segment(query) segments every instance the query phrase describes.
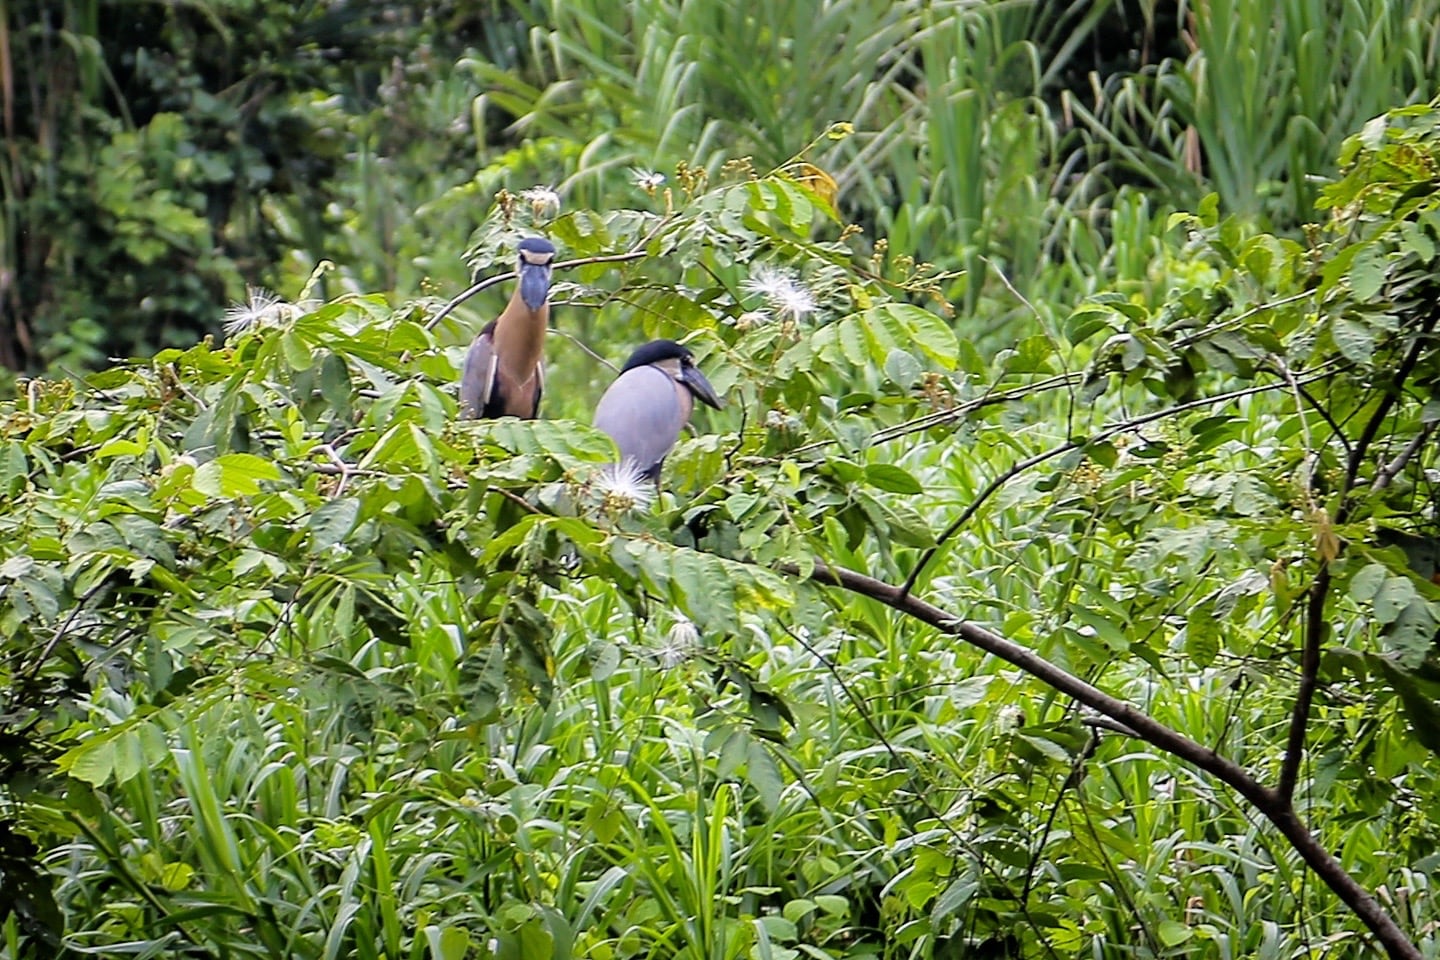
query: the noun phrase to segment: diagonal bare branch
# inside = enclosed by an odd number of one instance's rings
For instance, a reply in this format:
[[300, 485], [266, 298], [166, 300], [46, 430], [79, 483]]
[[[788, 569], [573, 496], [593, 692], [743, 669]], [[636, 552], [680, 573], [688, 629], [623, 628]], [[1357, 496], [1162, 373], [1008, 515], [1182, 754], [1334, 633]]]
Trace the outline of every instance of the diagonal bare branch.
[[[808, 578], [819, 584], [837, 587], [882, 603], [949, 636], [957, 637], [1015, 666], [1108, 718], [1151, 744], [1209, 774], [1236, 791], [1277, 828], [1311, 869], [1366, 925], [1393, 960], [1421, 960], [1422, 953], [1372, 895], [1360, 885], [1324, 847], [1299, 818], [1288, 798], [1265, 786], [1240, 765], [1048, 661], [1023, 646], [907, 593], [900, 588], [852, 570], [817, 563]], [[781, 564], [778, 569], [790, 576], [805, 576], [797, 565]]]

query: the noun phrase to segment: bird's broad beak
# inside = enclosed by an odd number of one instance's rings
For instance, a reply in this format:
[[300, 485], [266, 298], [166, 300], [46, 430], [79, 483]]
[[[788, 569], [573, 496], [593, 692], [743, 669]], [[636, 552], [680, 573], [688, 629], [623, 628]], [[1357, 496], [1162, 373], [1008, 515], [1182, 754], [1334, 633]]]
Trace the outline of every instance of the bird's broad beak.
[[722, 402], [707, 379], [696, 367], [686, 365], [681, 371], [681, 380], [686, 386], [698, 399], [717, 410], [722, 408]]
[[539, 310], [546, 302], [551, 280], [552, 268], [549, 263], [541, 264], [522, 262], [520, 266], [520, 293], [523, 300], [531, 310]]

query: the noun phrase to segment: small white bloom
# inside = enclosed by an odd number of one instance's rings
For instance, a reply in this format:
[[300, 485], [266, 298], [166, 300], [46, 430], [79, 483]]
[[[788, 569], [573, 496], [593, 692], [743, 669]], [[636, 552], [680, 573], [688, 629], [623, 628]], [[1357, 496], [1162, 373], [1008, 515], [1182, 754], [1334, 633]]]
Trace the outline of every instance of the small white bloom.
[[638, 512], [649, 506], [656, 494], [654, 483], [645, 476], [634, 461], [628, 458], [617, 464], [610, 464], [600, 470], [593, 482], [593, 488], [599, 496], [602, 511], [613, 516], [619, 516], [632, 511]]
[[761, 294], [769, 306], [782, 321], [797, 322], [814, 312], [818, 306], [813, 294], [789, 269], [762, 263], [755, 266], [750, 275], [741, 285], [744, 291]]
[[808, 288], [797, 285], [776, 295], [772, 300], [772, 304], [778, 316], [783, 320], [798, 322], [817, 309], [816, 301]]
[[666, 182], [666, 177], [662, 174], [636, 167], [631, 169], [632, 183], [647, 193], [652, 194]]
[[537, 218], [552, 218], [559, 212], [561, 203], [560, 196], [552, 187], [537, 185], [520, 192], [521, 199], [529, 203], [533, 214]]
[[673, 668], [692, 658], [699, 648], [699, 633], [693, 622], [682, 616], [678, 617], [666, 635], [662, 643], [655, 648], [654, 653], [661, 667], [667, 669]]
[[227, 336], [236, 335], [260, 326], [276, 324], [284, 320], [289, 306], [276, 294], [263, 288], [246, 285], [246, 301], [233, 303], [222, 315], [222, 329]]
[[765, 263], [761, 263], [756, 265], [741, 285], [742, 289], [748, 292], [759, 293], [768, 300], [772, 300], [795, 286], [796, 282], [794, 274], [788, 269]]

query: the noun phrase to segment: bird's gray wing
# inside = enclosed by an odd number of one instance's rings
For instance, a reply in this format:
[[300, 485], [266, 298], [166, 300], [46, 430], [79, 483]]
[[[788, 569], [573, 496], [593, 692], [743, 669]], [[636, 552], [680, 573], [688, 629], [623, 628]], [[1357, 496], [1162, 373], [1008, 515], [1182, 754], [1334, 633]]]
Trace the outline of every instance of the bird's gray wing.
[[654, 470], [674, 446], [685, 423], [686, 413], [678, 396], [675, 381], [661, 370], [649, 365], [626, 371], [607, 389], [596, 408], [594, 425], [614, 439], [623, 459], [631, 459], [643, 473]]
[[494, 323], [492, 322], [473, 340], [465, 359], [459, 393], [461, 418], [475, 418], [495, 415], [487, 411], [494, 389], [498, 362], [498, 358], [493, 349], [493, 335]]

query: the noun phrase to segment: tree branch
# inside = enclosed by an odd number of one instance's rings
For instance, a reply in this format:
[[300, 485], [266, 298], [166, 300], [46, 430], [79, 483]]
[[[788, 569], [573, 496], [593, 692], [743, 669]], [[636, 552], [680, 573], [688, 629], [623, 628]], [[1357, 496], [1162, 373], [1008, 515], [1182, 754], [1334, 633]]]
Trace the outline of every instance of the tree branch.
[[[1236, 763], [1053, 664], [1023, 646], [913, 596], [902, 589], [855, 571], [816, 563], [808, 579], [824, 585], [838, 587], [882, 603], [945, 634], [957, 637], [1015, 666], [1133, 732], [1135, 736], [1208, 773], [1244, 797], [1285, 836], [1295, 850], [1336, 895], [1357, 915], [1394, 960], [1421, 960], [1422, 954], [1368, 891], [1361, 887], [1300, 821], [1289, 801], [1265, 786]], [[790, 576], [805, 576], [799, 566], [783, 562], [778, 569]]]
[[1385, 489], [1423, 447], [1434, 431], [1436, 423], [1425, 424], [1398, 456], [1379, 469], [1371, 487], [1372, 494]]
[[1300, 672], [1292, 714], [1276, 789], [1277, 796], [1288, 807], [1292, 806], [1300, 765], [1303, 759], [1308, 721], [1316, 686], [1326, 626], [1325, 609], [1331, 579], [1327, 561], [1322, 559], [1315, 581], [1311, 584], [1307, 605], [1304, 643], [1301, 655]]
[[[1298, 683], [1276, 789], [1277, 797], [1293, 815], [1293, 798], [1303, 760], [1309, 719], [1314, 697], [1328, 621], [1325, 614], [1331, 580], [1328, 557], [1321, 546], [1317, 574], [1310, 588]], [[1351, 497], [1370, 447], [1401, 394], [1405, 383], [1417, 364], [1436, 317], [1432, 314], [1426, 318], [1375, 410], [1362, 429], [1360, 436], [1349, 450], [1340, 500], [1331, 526], [1337, 526], [1347, 521], [1356, 502]], [[1382, 489], [1385, 467], [1377, 471], [1375, 489]], [[1405, 456], [1402, 452], [1397, 469], [1402, 468]]]

